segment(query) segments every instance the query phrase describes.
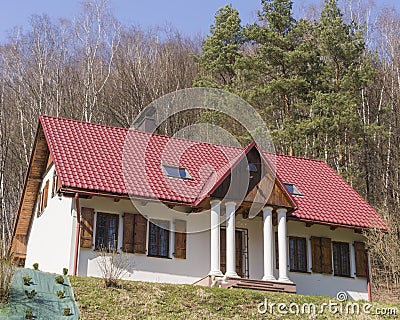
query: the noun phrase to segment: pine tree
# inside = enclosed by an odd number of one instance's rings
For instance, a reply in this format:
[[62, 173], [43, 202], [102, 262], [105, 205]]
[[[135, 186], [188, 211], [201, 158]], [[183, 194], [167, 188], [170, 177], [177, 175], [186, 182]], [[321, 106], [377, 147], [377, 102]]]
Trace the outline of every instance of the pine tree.
[[344, 23], [342, 15], [336, 0], [325, 0], [325, 5], [322, 11], [320, 20], [317, 27], [318, 47], [320, 57], [321, 75], [319, 81], [320, 88], [312, 105], [313, 112], [312, 123], [315, 129], [313, 138], [317, 141], [313, 144], [319, 147], [319, 157], [322, 152], [325, 160], [336, 167], [338, 173], [347, 174], [347, 178], [351, 180], [351, 176], [355, 174], [352, 167], [353, 157], [357, 155], [360, 148], [360, 139], [362, 132], [362, 123], [358, 111], [361, 104], [361, 89], [366, 86], [373, 76], [373, 71], [365, 56], [365, 47], [363, 34], [360, 28], [353, 23], [349, 24]]
[[240, 50], [243, 40], [241, 22], [238, 11], [229, 4], [218, 10], [215, 16], [215, 24], [210, 26], [210, 35], [203, 41], [202, 48], [202, 54], [195, 59], [200, 69], [201, 75], [195, 81], [195, 86], [208, 86], [229, 89], [230, 86], [236, 74], [235, 67], [236, 61], [241, 54]]
[[303, 131], [302, 124], [303, 120], [308, 116], [308, 106], [310, 102], [314, 76], [317, 59], [313, 44], [312, 25], [305, 20], [296, 21], [293, 17], [292, 8], [293, 3], [289, 0], [262, 0], [262, 9], [259, 13], [259, 23], [247, 26], [245, 30], [247, 48], [250, 53], [244, 56], [237, 65], [240, 71], [236, 87], [239, 93], [251, 103], [259, 108], [272, 131], [278, 151], [292, 154], [302, 152], [304, 142], [299, 131]]

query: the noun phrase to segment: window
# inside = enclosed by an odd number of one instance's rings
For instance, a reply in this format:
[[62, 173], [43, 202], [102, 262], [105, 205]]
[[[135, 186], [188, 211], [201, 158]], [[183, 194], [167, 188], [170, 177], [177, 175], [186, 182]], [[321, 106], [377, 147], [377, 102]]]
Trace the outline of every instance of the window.
[[248, 163], [248, 170], [251, 172], [256, 172], [258, 171], [256, 165], [253, 163]]
[[284, 183], [284, 184], [289, 192], [293, 195], [298, 195], [302, 196], [303, 195], [299, 189], [292, 183]]
[[333, 251], [334, 271], [334, 275], [339, 276], [345, 276], [349, 277], [350, 275], [350, 267], [349, 248], [349, 244], [344, 242], [333, 242]]
[[167, 176], [176, 178], [193, 180], [193, 179], [187, 169], [183, 167], [168, 165], [164, 165], [163, 163], [162, 167], [164, 171]]
[[290, 267], [290, 271], [307, 272], [307, 259], [306, 240], [305, 238], [293, 237], [289, 237], [289, 245]]
[[169, 257], [169, 231], [168, 229], [169, 225], [169, 221], [159, 221], [161, 220], [154, 221], [149, 223], [149, 233], [148, 254], [149, 256], [162, 257]]
[[46, 209], [48, 200], [49, 186], [49, 181], [47, 180], [45, 185], [42, 191], [38, 193], [36, 204], [36, 212], [38, 218], [43, 212]]
[[97, 213], [96, 230], [96, 236], [95, 249], [105, 249], [109, 251], [115, 250], [117, 249], [118, 233], [118, 228], [119, 216], [115, 214]]
[[52, 182], [52, 188], [51, 197], [53, 198], [57, 193], [59, 189], [59, 182], [57, 174], [55, 170], [54, 171]]
[[42, 210], [46, 209], [48, 201], [49, 187], [49, 180], [47, 180], [45, 186], [43, 190], [42, 197], [42, 207], [41, 205]]

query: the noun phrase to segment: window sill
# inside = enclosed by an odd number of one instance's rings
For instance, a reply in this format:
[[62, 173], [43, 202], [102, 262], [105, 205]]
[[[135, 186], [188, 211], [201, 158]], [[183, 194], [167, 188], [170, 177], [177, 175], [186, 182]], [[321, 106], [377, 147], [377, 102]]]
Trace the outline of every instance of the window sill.
[[334, 274], [335, 277], [338, 277], [350, 279], [355, 279], [355, 277], [348, 275], [342, 275]]
[[[108, 254], [121, 254], [122, 252], [117, 250], [115, 251], [108, 251], [97, 248], [93, 248], [95, 249], [92, 249], [95, 253], [96, 252]], [[89, 248], [85, 248], [87, 249], [91, 250]]]
[[167, 259], [172, 260], [172, 258], [167, 256], [150, 255], [147, 255], [147, 257], [154, 258]]

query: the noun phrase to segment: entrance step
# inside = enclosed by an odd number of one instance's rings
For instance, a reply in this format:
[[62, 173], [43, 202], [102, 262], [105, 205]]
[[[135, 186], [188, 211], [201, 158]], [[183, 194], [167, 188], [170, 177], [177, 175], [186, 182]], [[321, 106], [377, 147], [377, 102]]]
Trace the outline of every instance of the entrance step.
[[263, 291], [271, 292], [275, 292], [296, 293], [296, 285], [293, 283], [288, 283], [273, 281], [267, 281], [254, 279], [222, 277], [218, 277], [206, 276], [193, 284], [204, 286], [214, 286], [222, 288], [235, 288], [256, 290]]

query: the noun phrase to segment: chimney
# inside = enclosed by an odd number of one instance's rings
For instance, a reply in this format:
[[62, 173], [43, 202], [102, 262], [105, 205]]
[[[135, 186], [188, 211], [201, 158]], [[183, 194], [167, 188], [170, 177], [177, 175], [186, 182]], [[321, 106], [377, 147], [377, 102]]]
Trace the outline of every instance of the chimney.
[[154, 108], [150, 107], [151, 108], [146, 108], [140, 115], [136, 122], [134, 124], [135, 129], [141, 131], [150, 133], [154, 133], [155, 132], [157, 127], [156, 125], [155, 116], [155, 112]]

